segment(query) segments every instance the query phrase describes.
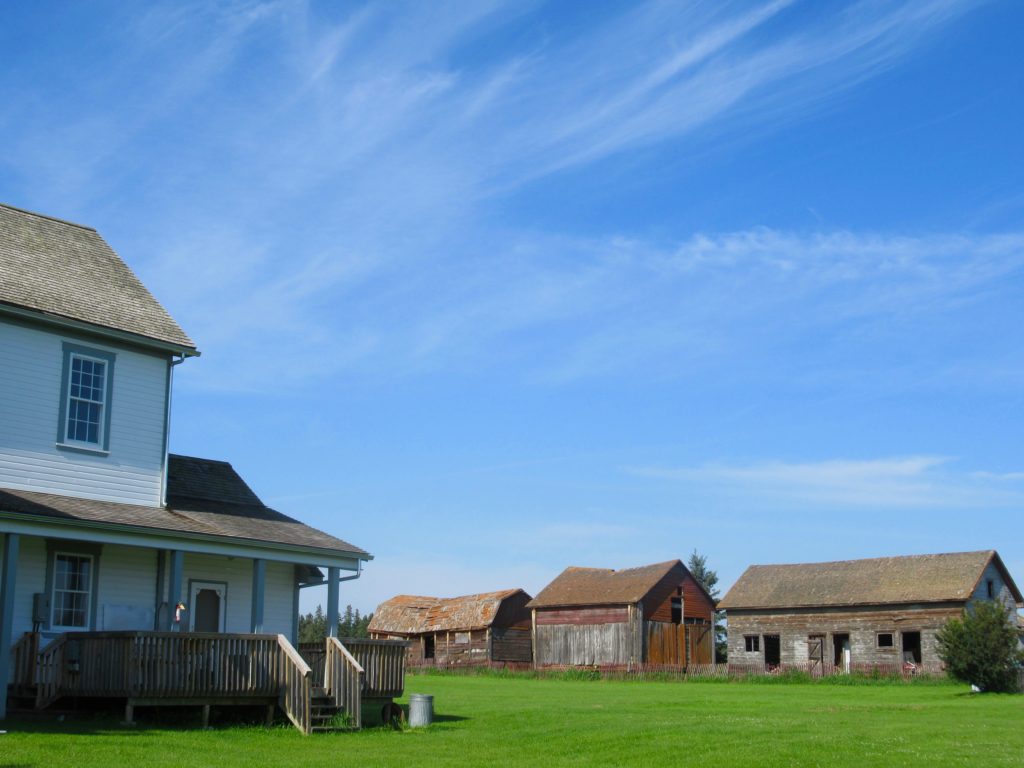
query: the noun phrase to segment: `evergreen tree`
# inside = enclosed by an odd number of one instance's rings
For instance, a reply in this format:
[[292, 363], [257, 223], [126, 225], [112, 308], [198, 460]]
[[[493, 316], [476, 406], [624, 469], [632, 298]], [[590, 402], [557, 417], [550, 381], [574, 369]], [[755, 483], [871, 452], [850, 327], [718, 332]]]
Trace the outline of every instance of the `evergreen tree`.
[[320, 605], [317, 605], [315, 612], [300, 616], [299, 621], [299, 643], [313, 643], [322, 641], [327, 635], [327, 620]]
[[[717, 605], [720, 595], [717, 585], [719, 580], [717, 572], [708, 567], [706, 556], [699, 554], [695, 548], [688, 560], [687, 566], [693, 576], [715, 602]], [[727, 630], [724, 611], [716, 610], [714, 614], [715, 656], [716, 663], [725, 663], [727, 659]]]

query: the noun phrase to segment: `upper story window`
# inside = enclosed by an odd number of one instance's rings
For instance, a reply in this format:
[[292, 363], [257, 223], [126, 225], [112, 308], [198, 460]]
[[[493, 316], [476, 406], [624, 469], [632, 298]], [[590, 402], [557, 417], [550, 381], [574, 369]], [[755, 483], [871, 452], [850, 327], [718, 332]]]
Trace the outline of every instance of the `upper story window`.
[[65, 343], [64, 347], [58, 443], [61, 447], [105, 452], [109, 450], [110, 413], [113, 378], [114, 357], [112, 353]]

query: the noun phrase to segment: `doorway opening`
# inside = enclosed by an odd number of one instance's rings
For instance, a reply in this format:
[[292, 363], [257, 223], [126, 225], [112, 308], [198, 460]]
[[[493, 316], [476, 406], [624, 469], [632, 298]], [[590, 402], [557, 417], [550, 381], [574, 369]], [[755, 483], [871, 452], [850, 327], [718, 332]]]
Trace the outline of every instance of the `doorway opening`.
[[841, 671], [849, 673], [850, 669], [851, 653], [850, 638], [849, 634], [843, 633], [833, 635], [833, 662], [837, 671]]
[[424, 659], [435, 659], [435, 639], [433, 635], [428, 635], [424, 637]]
[[781, 662], [781, 650], [780, 635], [763, 635], [764, 645], [764, 657], [766, 668], [776, 668], [780, 666]]
[[903, 632], [902, 637], [903, 659], [904, 663], [921, 664], [922, 660], [921, 649], [921, 636], [918, 630], [913, 632]]

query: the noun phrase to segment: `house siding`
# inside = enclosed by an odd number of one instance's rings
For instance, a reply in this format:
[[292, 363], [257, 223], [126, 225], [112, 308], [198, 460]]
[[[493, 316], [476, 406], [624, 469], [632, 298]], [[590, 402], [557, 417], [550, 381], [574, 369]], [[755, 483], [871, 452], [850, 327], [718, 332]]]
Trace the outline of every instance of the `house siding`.
[[[72, 336], [65, 336], [15, 323], [0, 321], [0, 412], [0, 487], [58, 494], [107, 501], [155, 506], [160, 503], [164, 455], [164, 426], [168, 358]], [[115, 354], [109, 454], [97, 455], [57, 448], [63, 363], [63, 341]]]
[[[227, 600], [225, 612], [225, 633], [249, 633], [251, 628], [252, 582], [252, 559], [186, 553], [184, 559], [181, 601], [187, 604], [189, 599], [189, 581], [223, 582], [227, 584]], [[291, 635], [294, 606], [294, 566], [287, 563], [267, 562], [265, 578], [264, 619], [263, 629], [265, 633]]]

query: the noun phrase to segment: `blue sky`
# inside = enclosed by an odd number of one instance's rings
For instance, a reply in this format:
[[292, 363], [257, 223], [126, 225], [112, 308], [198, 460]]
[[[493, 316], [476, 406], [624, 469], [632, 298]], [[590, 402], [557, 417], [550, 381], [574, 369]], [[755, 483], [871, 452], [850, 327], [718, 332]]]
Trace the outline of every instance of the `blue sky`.
[[626, 567], [704, 552], [727, 588], [747, 565], [997, 547], [1019, 580], [1024, 579], [1024, 418], [1024, 141], [1024, 69], [1018, 45], [1024, 6], [1013, 2], [502, 2], [461, 3], [8, 3], [0, 11], [0, 200], [98, 227], [204, 351], [176, 371], [172, 450], [231, 461], [268, 503], [375, 553], [362, 579], [344, 585], [341, 599], [366, 611], [394, 593], [456, 594], [515, 586], [536, 592], [567, 564]]

